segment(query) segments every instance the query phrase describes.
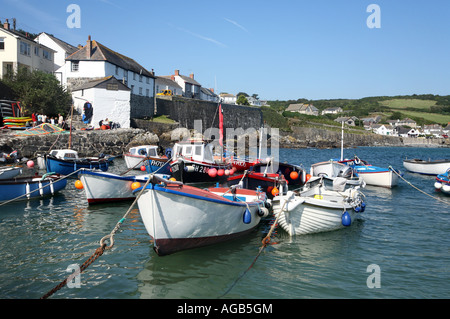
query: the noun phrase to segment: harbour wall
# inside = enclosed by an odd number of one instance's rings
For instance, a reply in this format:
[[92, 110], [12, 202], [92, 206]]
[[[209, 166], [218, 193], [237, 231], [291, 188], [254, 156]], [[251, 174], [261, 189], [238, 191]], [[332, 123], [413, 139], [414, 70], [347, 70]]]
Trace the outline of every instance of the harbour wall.
[[[146, 129], [136, 129], [96, 130], [90, 131], [74, 130], [70, 142], [71, 148], [77, 150], [80, 156], [97, 156], [102, 153], [116, 155], [120, 155], [127, 151], [132, 146], [158, 143], [165, 148], [172, 147], [174, 142], [192, 133], [192, 130], [169, 124], [153, 123], [149, 121], [143, 121], [147, 123]], [[0, 152], [9, 153], [17, 149], [21, 157], [35, 158], [37, 154], [46, 153], [53, 149], [59, 149], [68, 148], [70, 134], [52, 134], [36, 136], [14, 136], [11, 132], [7, 133], [1, 132], [0, 137]], [[341, 141], [341, 133], [323, 129], [298, 127], [289, 133], [280, 132], [279, 136], [272, 135], [271, 138], [278, 138], [280, 148], [305, 148], [309, 147], [324, 148], [339, 148]], [[344, 133], [344, 147], [369, 146], [396, 146], [419, 147], [450, 147], [450, 139], [428, 139], [392, 137], [373, 134], [360, 134]]]

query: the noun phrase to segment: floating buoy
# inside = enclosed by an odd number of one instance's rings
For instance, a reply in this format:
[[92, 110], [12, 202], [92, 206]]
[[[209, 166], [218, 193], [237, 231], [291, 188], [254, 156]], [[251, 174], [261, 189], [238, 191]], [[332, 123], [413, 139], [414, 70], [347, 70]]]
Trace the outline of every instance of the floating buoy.
[[446, 193], [450, 193], [450, 185], [446, 184], [444, 184], [441, 189], [443, 191]]
[[348, 212], [347, 211], [344, 211], [343, 215], [342, 213], [342, 225], [347, 227], [351, 225], [351, 218]]
[[267, 186], [267, 191], [266, 192], [270, 194], [271, 194], [274, 187], [273, 186], [269, 186], [268, 188]]
[[273, 187], [272, 192], [271, 190], [271, 194], [274, 196], [277, 196], [279, 193], [279, 191], [277, 187]]
[[305, 182], [307, 182], [311, 177], [311, 175], [310, 174], [306, 174], [306, 177]]
[[30, 160], [27, 162], [27, 167], [29, 168], [33, 168], [35, 164], [34, 161]]
[[251, 213], [247, 207], [243, 215], [243, 221], [245, 224], [249, 224], [251, 221]]
[[434, 185], [435, 189], [440, 190], [442, 187], [442, 183], [438, 182], [435, 182]]
[[139, 182], [133, 182], [131, 185], [131, 189], [134, 190], [142, 186], [141, 185]]
[[211, 168], [208, 170], [208, 174], [211, 178], [215, 178], [217, 174], [217, 170], [215, 168]]
[[293, 180], [296, 180], [298, 177], [299, 176], [297, 172], [296, 171], [292, 171], [289, 176], [291, 176], [289, 177]]
[[177, 180], [173, 177], [169, 178], [169, 181], [175, 181]]
[[264, 207], [260, 207], [258, 213], [258, 215], [262, 218], [264, 218], [268, 216], [269, 215], [269, 211], [268, 208]]
[[366, 205], [363, 201], [360, 206], [361, 206], [361, 212], [364, 212], [365, 210]]
[[218, 169], [217, 172], [218, 177], [219, 176], [223, 176], [224, 174], [224, 170], [222, 169]]
[[145, 165], [142, 165], [140, 168], [141, 171], [145, 171], [146, 169]]
[[224, 172], [225, 175], [228, 176], [230, 175], [230, 170], [226, 169]]
[[80, 180], [76, 180], [75, 183], [75, 187], [78, 189], [83, 189], [83, 185], [81, 181]]

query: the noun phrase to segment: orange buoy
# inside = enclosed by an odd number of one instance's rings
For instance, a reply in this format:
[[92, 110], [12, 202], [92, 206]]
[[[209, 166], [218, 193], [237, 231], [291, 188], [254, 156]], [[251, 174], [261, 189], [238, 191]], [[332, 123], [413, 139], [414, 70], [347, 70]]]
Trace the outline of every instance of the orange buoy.
[[297, 172], [296, 171], [292, 171], [290, 174], [290, 177], [292, 180], [296, 180], [298, 177], [299, 176]]
[[271, 192], [273, 196], [277, 196], [279, 193], [279, 191], [277, 187], [274, 187]]
[[146, 169], [145, 165], [142, 165], [140, 168], [141, 171], [146, 171]]
[[306, 174], [305, 178], [307, 182], [311, 177], [311, 175], [310, 174]]
[[81, 181], [80, 180], [76, 180], [75, 183], [75, 187], [78, 189], [83, 189], [83, 185]]
[[134, 190], [142, 186], [141, 185], [139, 182], [133, 182], [131, 185], [131, 189]]
[[177, 180], [173, 177], [169, 178], [169, 181], [175, 181]]

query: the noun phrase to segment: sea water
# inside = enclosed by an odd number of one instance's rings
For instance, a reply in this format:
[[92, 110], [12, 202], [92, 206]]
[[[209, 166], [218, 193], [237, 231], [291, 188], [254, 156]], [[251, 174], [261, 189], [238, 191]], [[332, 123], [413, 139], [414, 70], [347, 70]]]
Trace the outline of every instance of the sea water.
[[[133, 208], [114, 237], [114, 246], [91, 264], [71, 285], [55, 292], [50, 298], [123, 299], [149, 298], [154, 299], [182, 298], [191, 299], [254, 299], [365, 298], [450, 298], [450, 197], [434, 192], [434, 177], [405, 172], [401, 161], [406, 158], [450, 158], [450, 149], [437, 148], [359, 147], [343, 151], [345, 157], [357, 156], [376, 166], [386, 167], [390, 165], [402, 171], [406, 180], [429, 195], [421, 193], [403, 180], [393, 190], [368, 185], [363, 191], [367, 206], [365, 212], [346, 229], [291, 238], [281, 229], [277, 229], [270, 242], [249, 269], [257, 256], [263, 239], [272, 225], [273, 218], [264, 219], [255, 231], [247, 236], [227, 243], [189, 250], [162, 257], [157, 256], [140, 217], [137, 206]], [[83, 190], [74, 188], [74, 180], [70, 180], [66, 188], [56, 196], [12, 203], [0, 207], [0, 299], [39, 298], [52, 289], [88, 259], [99, 246], [100, 239], [109, 234], [130, 207], [132, 202], [88, 206]], [[303, 166], [308, 170], [311, 164], [340, 156], [340, 149], [280, 149], [280, 160]], [[123, 159], [116, 159], [109, 172], [123, 173], [126, 169]]]

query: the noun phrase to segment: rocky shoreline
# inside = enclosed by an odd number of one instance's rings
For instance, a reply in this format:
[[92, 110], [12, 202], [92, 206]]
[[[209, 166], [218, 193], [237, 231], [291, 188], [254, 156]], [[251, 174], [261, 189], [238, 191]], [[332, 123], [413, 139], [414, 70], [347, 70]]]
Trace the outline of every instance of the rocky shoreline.
[[[196, 131], [168, 126], [165, 130], [159, 125], [157, 130], [151, 131], [136, 128], [109, 130], [96, 130], [90, 131], [76, 130], [72, 132], [71, 141], [69, 131], [62, 134], [52, 134], [33, 136], [16, 136], [14, 131], [0, 131], [0, 152], [7, 153], [17, 150], [21, 157], [33, 158], [54, 149], [68, 148], [69, 140], [72, 148], [77, 150], [80, 156], [96, 156], [102, 153], [116, 155], [121, 155], [133, 146], [148, 144], [160, 144], [163, 148], [172, 147], [175, 142], [190, 136], [201, 136]], [[276, 137], [273, 133], [268, 140], [268, 147], [273, 139], [277, 139], [280, 148], [340, 148], [341, 138], [341, 133], [324, 129], [298, 127], [294, 127], [291, 133], [282, 132]], [[422, 147], [450, 147], [450, 141], [446, 139], [427, 139], [392, 137], [373, 134], [362, 134], [344, 133], [345, 147], [368, 146], [399, 146]], [[254, 129], [251, 134], [245, 134], [238, 137], [233, 141], [237, 146], [237, 139], [246, 138], [257, 138], [257, 133]], [[248, 136], [253, 134], [256, 136]]]

